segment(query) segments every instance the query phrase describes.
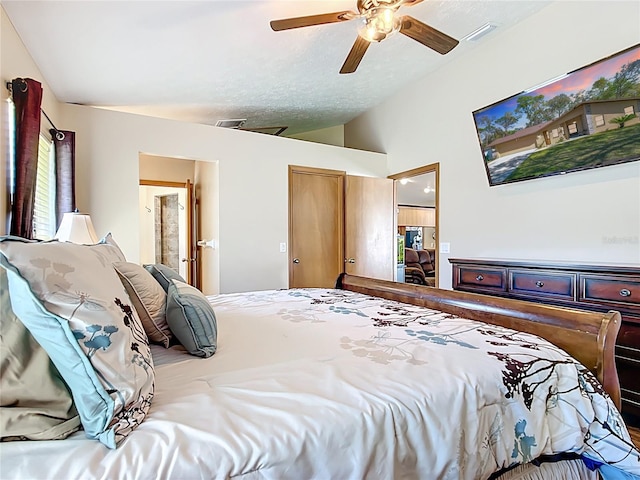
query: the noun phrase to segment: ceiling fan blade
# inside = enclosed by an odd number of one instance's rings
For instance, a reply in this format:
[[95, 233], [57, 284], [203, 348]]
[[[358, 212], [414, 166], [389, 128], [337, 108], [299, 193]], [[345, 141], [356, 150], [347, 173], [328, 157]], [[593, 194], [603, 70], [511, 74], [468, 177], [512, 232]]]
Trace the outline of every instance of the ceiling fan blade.
[[355, 12], [347, 11], [331, 13], [283, 19], [270, 21], [270, 23], [272, 30], [279, 31], [317, 25], [340, 22], [350, 20], [359, 16]]
[[454, 47], [458, 45], [459, 41], [447, 35], [440, 31], [421, 22], [410, 16], [403, 16], [401, 22], [400, 34], [401, 33], [430, 48], [443, 55], [451, 51]]
[[340, 74], [344, 74], [351, 73], [355, 72], [368, 48], [371, 43], [358, 35], [340, 71]]

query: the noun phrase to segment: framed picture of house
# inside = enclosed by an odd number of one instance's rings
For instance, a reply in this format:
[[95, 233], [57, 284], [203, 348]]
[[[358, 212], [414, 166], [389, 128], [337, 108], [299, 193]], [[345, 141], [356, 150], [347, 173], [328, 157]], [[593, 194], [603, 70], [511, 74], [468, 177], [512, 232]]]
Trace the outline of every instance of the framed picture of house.
[[527, 180], [640, 160], [640, 43], [594, 63], [558, 77], [473, 112], [473, 116], [482, 152], [482, 158], [491, 186]]

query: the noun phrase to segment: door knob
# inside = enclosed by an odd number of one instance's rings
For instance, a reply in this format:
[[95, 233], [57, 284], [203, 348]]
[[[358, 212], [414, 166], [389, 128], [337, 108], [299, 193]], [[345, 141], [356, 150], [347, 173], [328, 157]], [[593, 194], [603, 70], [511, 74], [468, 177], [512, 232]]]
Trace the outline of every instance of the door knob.
[[354, 264], [356, 263], [355, 259], [353, 258], [349, 258], [347, 261], [347, 263]]
[[300, 263], [300, 259], [298, 258], [294, 258], [293, 261], [293, 263], [297, 264]]

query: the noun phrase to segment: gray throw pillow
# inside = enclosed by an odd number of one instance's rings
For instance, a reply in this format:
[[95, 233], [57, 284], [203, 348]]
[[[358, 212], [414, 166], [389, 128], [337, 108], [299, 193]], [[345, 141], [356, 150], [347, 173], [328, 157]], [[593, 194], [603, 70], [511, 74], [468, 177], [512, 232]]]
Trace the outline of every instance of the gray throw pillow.
[[166, 293], [168, 291], [169, 285], [173, 279], [177, 280], [186, 284], [186, 280], [179, 275], [176, 271], [169, 267], [163, 264], [157, 263], [155, 264], [147, 264], [143, 265], [144, 267], [162, 287]]
[[217, 350], [217, 324], [215, 314], [208, 300], [198, 289], [178, 280], [172, 280], [168, 288], [166, 314], [167, 322], [173, 334], [187, 350], [190, 354], [201, 357], [211, 357]]
[[145, 331], [150, 341], [154, 343], [158, 343], [168, 348], [171, 341], [172, 335], [166, 321], [165, 313], [166, 307], [166, 292], [147, 270], [140, 265], [128, 262], [115, 262], [113, 266], [128, 293], [129, 297], [141, 320]]

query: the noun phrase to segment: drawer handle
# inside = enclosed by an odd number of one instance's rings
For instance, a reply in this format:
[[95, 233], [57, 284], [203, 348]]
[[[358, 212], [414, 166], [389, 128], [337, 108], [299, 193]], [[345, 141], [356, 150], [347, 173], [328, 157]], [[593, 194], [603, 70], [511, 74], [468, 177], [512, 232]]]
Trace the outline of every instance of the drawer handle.
[[624, 289], [620, 290], [619, 294], [624, 297], [628, 297], [631, 296], [631, 291], [627, 289]]
[[544, 286], [544, 282], [540, 281], [537, 281], [535, 285], [538, 287], [542, 287]]
[[476, 278], [477, 281], [481, 281], [485, 279], [484, 278], [482, 275], [477, 275]]

